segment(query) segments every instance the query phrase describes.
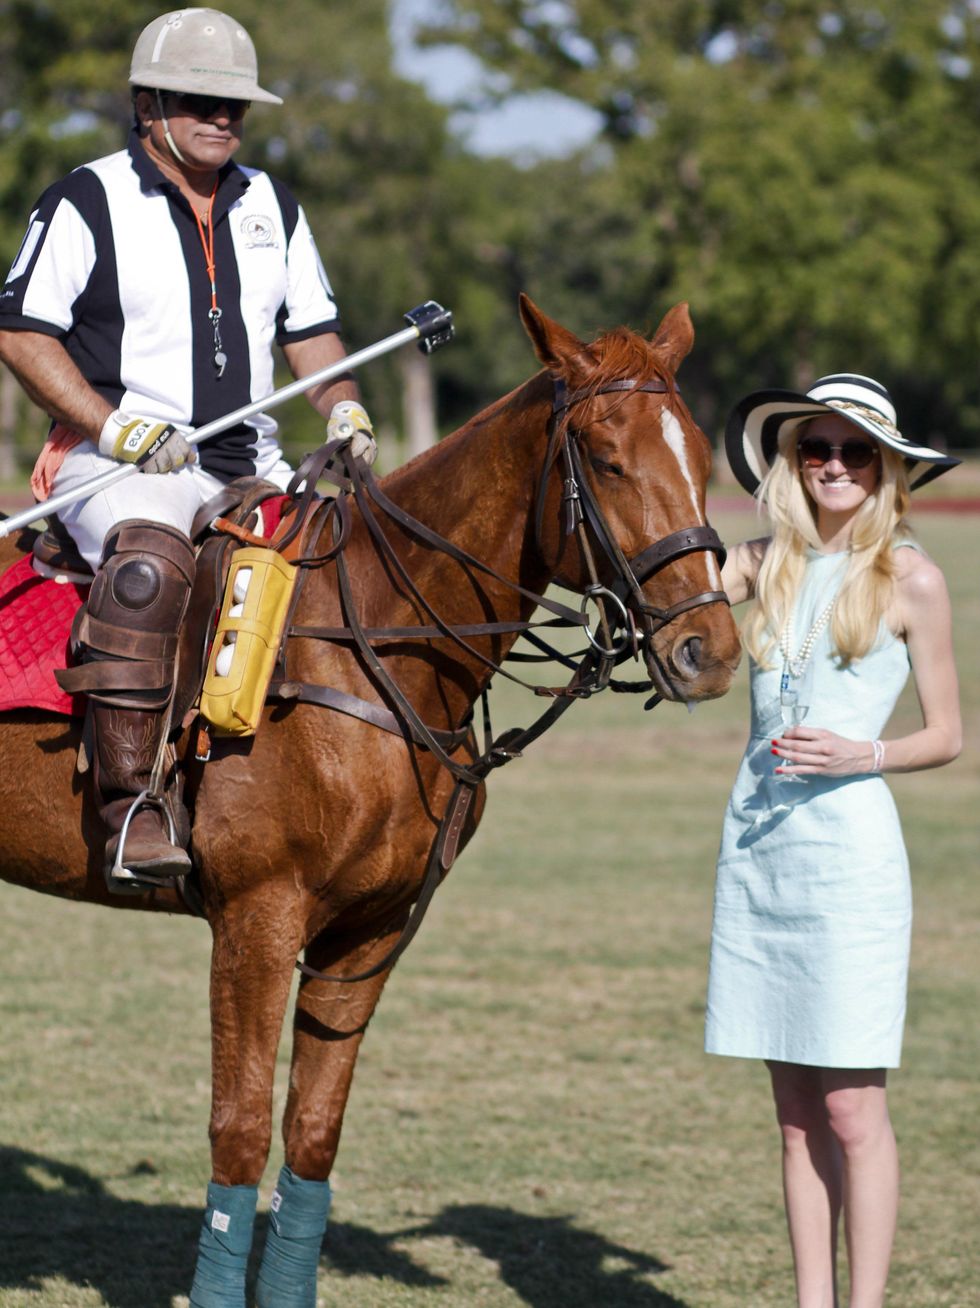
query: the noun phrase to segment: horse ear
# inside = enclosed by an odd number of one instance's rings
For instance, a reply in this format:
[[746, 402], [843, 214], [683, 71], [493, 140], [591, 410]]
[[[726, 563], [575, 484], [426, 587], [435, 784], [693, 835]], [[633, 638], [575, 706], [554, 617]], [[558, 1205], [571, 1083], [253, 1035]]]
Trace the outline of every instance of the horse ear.
[[538, 359], [546, 368], [566, 376], [577, 368], [587, 370], [592, 366], [593, 361], [586, 345], [572, 333], [542, 312], [525, 293], [521, 292], [519, 298], [519, 312], [524, 327], [532, 342]]
[[681, 302], [667, 312], [652, 339], [652, 344], [667, 364], [672, 374], [676, 373], [681, 363], [691, 350], [694, 340], [694, 330], [687, 302]]

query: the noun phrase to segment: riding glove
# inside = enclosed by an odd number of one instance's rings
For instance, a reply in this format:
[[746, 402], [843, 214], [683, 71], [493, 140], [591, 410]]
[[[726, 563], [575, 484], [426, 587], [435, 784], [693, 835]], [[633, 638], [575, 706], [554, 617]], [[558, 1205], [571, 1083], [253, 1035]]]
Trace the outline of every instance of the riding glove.
[[362, 405], [358, 401], [344, 400], [336, 403], [333, 407], [327, 423], [326, 434], [328, 440], [349, 439], [351, 453], [355, 459], [362, 459], [368, 466], [374, 462], [378, 452], [370, 419]]
[[100, 452], [121, 462], [135, 463], [143, 473], [164, 473], [196, 461], [196, 452], [179, 429], [165, 421], [144, 417], [133, 417], [117, 409], [106, 419], [98, 443]]

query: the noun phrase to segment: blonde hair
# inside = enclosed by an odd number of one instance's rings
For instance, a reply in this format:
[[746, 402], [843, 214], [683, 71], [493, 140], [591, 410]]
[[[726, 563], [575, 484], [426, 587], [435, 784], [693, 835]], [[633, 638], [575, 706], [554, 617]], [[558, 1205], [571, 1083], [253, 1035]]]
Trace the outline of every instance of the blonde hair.
[[[893, 541], [910, 534], [905, 519], [911, 499], [906, 466], [900, 453], [877, 441], [881, 456], [879, 484], [855, 514], [849, 548], [850, 555], [830, 625], [831, 649], [844, 667], [868, 654], [877, 641], [881, 622], [893, 596], [895, 572]], [[778, 454], [758, 490], [758, 504], [768, 512], [772, 534], [756, 580], [754, 600], [742, 626], [742, 641], [752, 658], [763, 667], [771, 667], [770, 659], [792, 609], [804, 575], [807, 547], [822, 548], [817, 530], [815, 507], [804, 488], [795, 445], [805, 422], [781, 433]]]

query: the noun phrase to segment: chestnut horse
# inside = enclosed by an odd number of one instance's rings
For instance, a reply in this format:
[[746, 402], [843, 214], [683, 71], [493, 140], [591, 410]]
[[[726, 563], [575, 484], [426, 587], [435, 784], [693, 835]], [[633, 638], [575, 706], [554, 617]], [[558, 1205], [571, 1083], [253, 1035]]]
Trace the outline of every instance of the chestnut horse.
[[[288, 651], [290, 677], [392, 708], [387, 676], [428, 727], [458, 733], [492, 672], [516, 638], [514, 631], [553, 579], [581, 593], [597, 582], [615, 591], [617, 569], [646, 560], [619, 594], [639, 630], [641, 653], [662, 696], [689, 702], [722, 695], [740, 659], [737, 635], [721, 586], [717, 542], [703, 518], [711, 449], [676, 390], [674, 374], [694, 341], [686, 304], [667, 312], [651, 342], [622, 327], [585, 344], [522, 297], [520, 314], [544, 370], [383, 482], [383, 492], [403, 514], [387, 524], [398, 566], [382, 557], [363, 514], [355, 508], [344, 558], [359, 619], [367, 630], [440, 620], [458, 627], [498, 624], [493, 634], [469, 635], [468, 648], [439, 638], [377, 644], [377, 663], [350, 642], [292, 639]], [[257, 1190], [270, 1146], [274, 1062], [297, 956], [313, 968], [350, 977], [382, 967], [367, 979], [342, 983], [304, 975], [296, 1003], [291, 1076], [283, 1126], [286, 1162], [275, 1195], [259, 1286], [259, 1304], [311, 1306], [333, 1165], [358, 1048], [390, 970], [389, 955], [409, 916], [455, 783], [443, 759], [410, 738], [313, 704], [295, 701], [270, 707], [258, 734], [247, 742], [216, 742], [212, 759], [191, 778], [194, 862], [213, 939], [211, 982], [213, 1093], [210, 1127], [213, 1174], [191, 1302], [204, 1308], [244, 1306], [244, 1276]], [[3, 878], [47, 893], [130, 908], [187, 911], [175, 892], [159, 889], [137, 899], [108, 896], [103, 878], [102, 840], [87, 784], [77, 773], [78, 723], [35, 712], [0, 717], [0, 799]], [[306, 628], [343, 626], [349, 618], [332, 561], [308, 572], [293, 622]], [[567, 446], [574, 440], [587, 512], [583, 531], [569, 532]], [[419, 537], [406, 514], [457, 546], [455, 557]], [[462, 768], [477, 754], [472, 734], [448, 748]], [[481, 786], [461, 832], [465, 844], [483, 811]], [[403, 580], [406, 573], [431, 607], [423, 610]], [[490, 565], [482, 573], [466, 563], [465, 554]]]

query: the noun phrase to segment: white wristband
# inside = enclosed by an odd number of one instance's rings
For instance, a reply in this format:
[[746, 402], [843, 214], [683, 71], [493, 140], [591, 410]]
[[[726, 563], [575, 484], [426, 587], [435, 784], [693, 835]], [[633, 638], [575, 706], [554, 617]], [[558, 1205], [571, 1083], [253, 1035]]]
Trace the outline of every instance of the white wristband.
[[110, 457], [115, 457], [115, 447], [123, 430], [132, 420], [130, 416], [120, 410], [114, 410], [106, 420], [99, 437], [98, 446], [101, 453]]
[[873, 756], [872, 771], [876, 773], [881, 772], [884, 760], [885, 749], [884, 744], [879, 738], [872, 742]]

